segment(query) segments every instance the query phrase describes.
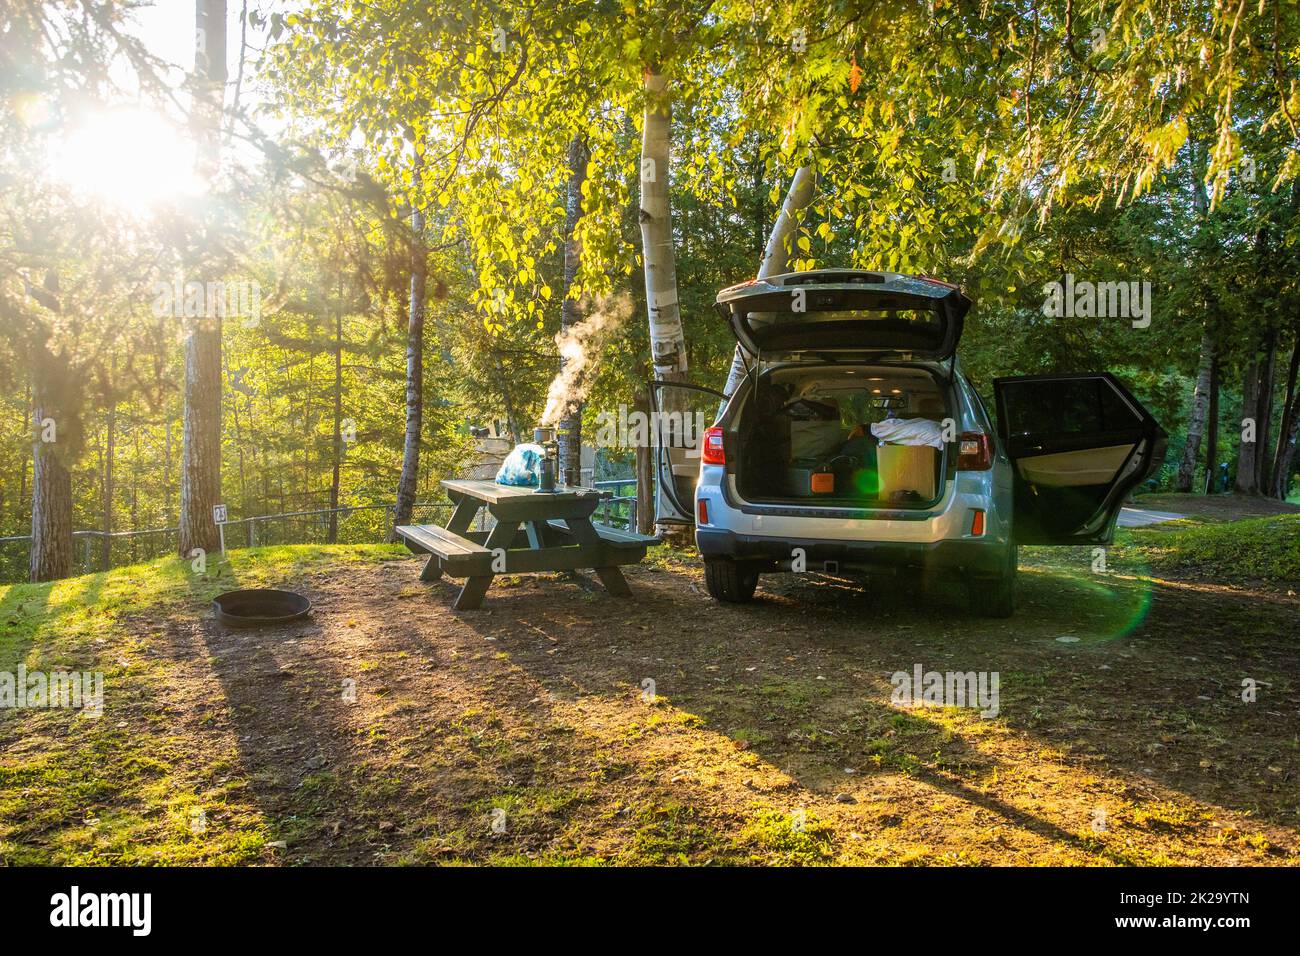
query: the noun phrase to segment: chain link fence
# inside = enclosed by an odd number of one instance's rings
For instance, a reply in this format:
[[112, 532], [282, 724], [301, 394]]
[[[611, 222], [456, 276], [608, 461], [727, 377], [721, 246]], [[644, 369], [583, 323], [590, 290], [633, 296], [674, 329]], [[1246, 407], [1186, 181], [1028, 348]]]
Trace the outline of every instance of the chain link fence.
[[[365, 505], [255, 516], [227, 521], [222, 525], [225, 548], [234, 549], [286, 544], [328, 543], [331, 515], [337, 515], [336, 544], [379, 543], [387, 540], [391, 532], [395, 505]], [[177, 554], [178, 528], [163, 528], [124, 532], [74, 531], [73, 575], [101, 571]], [[595, 486], [613, 495], [599, 504], [594, 521], [627, 530], [636, 530], [635, 478], [597, 481]], [[0, 584], [27, 581], [31, 536], [0, 537]], [[413, 505], [412, 524], [446, 524], [453, 506], [448, 502], [426, 502]], [[480, 511], [477, 526], [485, 530], [491, 521]]]
[[[331, 515], [337, 515], [336, 544], [380, 543], [389, 539], [395, 507], [391, 505], [365, 505], [257, 516], [227, 521], [222, 527], [225, 547], [231, 549], [286, 544], [328, 543]], [[177, 554], [178, 528], [163, 528], [127, 532], [77, 531], [73, 533], [73, 575], [89, 573]], [[0, 584], [27, 581], [31, 536], [0, 537]], [[414, 504], [412, 516], [413, 523], [441, 524], [450, 516], [451, 504], [446, 502], [426, 502]]]

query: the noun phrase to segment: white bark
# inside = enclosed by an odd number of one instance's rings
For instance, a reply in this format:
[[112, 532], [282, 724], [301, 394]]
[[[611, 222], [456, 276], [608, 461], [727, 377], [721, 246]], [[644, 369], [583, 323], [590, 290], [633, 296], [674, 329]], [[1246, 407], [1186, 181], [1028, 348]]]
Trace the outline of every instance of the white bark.
[[[800, 213], [810, 204], [814, 193], [815, 175], [810, 166], [802, 166], [795, 172], [778, 216], [772, 228], [758, 273], [760, 279], [789, 272], [790, 241], [797, 226]], [[723, 390], [725, 395], [730, 397], [745, 375], [745, 353], [737, 342], [727, 380]]]
[[656, 72], [647, 71], [644, 78], [645, 106], [641, 172], [640, 225], [652, 360], [656, 380], [685, 381], [688, 365], [678, 299], [668, 186], [670, 131], [671, 119], [666, 77]]

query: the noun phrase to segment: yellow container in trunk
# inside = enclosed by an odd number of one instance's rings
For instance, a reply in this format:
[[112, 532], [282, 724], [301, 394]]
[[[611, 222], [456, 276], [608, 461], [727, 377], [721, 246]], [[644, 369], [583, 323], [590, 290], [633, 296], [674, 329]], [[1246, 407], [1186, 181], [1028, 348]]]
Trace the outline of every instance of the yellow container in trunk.
[[898, 492], [914, 492], [926, 501], [936, 496], [936, 466], [938, 450], [929, 446], [912, 446], [881, 443], [877, 450], [880, 496], [884, 498]]

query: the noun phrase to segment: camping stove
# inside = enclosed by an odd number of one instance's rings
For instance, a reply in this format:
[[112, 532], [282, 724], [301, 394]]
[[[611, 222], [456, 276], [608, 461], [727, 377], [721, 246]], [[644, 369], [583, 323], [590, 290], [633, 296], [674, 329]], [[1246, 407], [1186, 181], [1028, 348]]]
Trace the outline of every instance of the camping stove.
[[552, 427], [538, 427], [534, 429], [533, 438], [534, 442], [543, 448], [543, 456], [539, 466], [538, 484], [537, 493], [554, 493], [556, 489], [556, 481], [558, 469], [558, 445], [556, 439], [556, 429]]

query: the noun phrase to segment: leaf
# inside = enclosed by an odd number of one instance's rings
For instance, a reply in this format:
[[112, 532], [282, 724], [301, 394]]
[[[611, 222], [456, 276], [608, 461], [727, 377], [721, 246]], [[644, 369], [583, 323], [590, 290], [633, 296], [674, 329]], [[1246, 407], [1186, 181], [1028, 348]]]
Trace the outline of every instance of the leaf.
[[861, 82], [864, 72], [856, 62], [856, 55], [852, 60], [852, 64], [849, 71], [849, 85], [851, 93], [856, 93]]

